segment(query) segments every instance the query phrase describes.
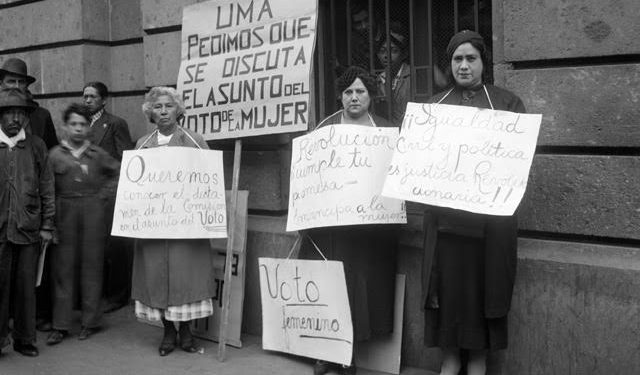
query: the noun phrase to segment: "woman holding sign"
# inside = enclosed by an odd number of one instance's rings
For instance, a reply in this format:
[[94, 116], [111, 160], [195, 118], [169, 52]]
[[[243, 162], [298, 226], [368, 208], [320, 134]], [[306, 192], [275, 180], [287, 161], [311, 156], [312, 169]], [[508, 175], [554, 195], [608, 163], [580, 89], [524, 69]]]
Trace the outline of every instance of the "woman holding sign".
[[[428, 206], [425, 212], [425, 254], [423, 268], [423, 299], [425, 310], [425, 342], [427, 346], [437, 346], [443, 349], [443, 361], [440, 374], [457, 374], [462, 367], [461, 356], [463, 352], [467, 358], [467, 374], [485, 374], [487, 351], [507, 348], [507, 316], [510, 306], [516, 268], [517, 232], [516, 216], [494, 216], [477, 214], [453, 209]], [[483, 38], [476, 32], [465, 30], [453, 36], [447, 47], [454, 87], [433, 97], [430, 102], [526, 113], [521, 99], [509, 91], [485, 83], [488, 62]]]
[[[393, 330], [393, 316], [395, 284], [397, 239], [396, 226], [384, 225], [360, 225], [312, 229], [305, 232], [300, 253], [300, 259], [322, 259], [319, 250], [329, 259], [343, 262], [354, 330], [354, 341], [365, 341], [376, 335], [390, 334]], [[321, 122], [316, 129], [326, 125], [349, 124], [378, 127], [392, 127], [391, 123], [369, 112], [372, 99], [376, 91], [376, 79], [362, 68], [351, 66], [337, 79], [336, 86], [343, 108]], [[326, 374], [329, 370], [329, 364], [319, 360], [314, 367], [314, 375]], [[341, 373], [356, 373], [355, 365], [340, 368]], [[358, 345], [354, 342], [354, 349]]]
[[[138, 318], [150, 321], [162, 321], [164, 328], [164, 335], [159, 348], [159, 356], [165, 356], [172, 352], [177, 344], [186, 352], [195, 353], [198, 349], [190, 330], [190, 321], [213, 315], [213, 304], [212, 297], [215, 293], [215, 281], [213, 275], [213, 253], [208, 239], [145, 239], [137, 241], [134, 256], [132, 287], [132, 297], [135, 301], [135, 313]], [[146, 95], [142, 109], [149, 122], [156, 125], [156, 129], [138, 140], [136, 148], [172, 147], [176, 146], [209, 149], [202, 136], [180, 126], [179, 121], [185, 111], [184, 104], [175, 89], [167, 87], [154, 87]], [[179, 322], [179, 331], [175, 327], [174, 322]]]

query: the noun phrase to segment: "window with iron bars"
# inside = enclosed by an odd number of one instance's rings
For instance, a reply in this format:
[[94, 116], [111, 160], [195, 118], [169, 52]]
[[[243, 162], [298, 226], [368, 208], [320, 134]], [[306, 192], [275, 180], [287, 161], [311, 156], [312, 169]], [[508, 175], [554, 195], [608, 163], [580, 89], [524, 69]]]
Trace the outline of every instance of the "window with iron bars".
[[[378, 80], [378, 92], [373, 94], [373, 112], [400, 125], [407, 101], [422, 102], [450, 85], [446, 47], [449, 40], [456, 32], [466, 29], [478, 31], [485, 39], [490, 57], [492, 44], [491, 0], [319, 0], [318, 34], [314, 68], [315, 82], [315, 108], [317, 121], [341, 108], [339, 100], [340, 93], [336, 92], [335, 80], [349, 65], [358, 65], [372, 73]], [[485, 71], [492, 72], [492, 66], [484, 66]]]

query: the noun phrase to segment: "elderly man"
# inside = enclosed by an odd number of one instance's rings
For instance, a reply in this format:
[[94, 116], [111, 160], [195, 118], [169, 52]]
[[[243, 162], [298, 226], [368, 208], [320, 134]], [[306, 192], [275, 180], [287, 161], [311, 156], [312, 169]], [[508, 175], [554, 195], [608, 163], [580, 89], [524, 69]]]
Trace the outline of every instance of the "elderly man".
[[[128, 125], [125, 120], [106, 111], [105, 107], [109, 93], [106, 84], [97, 81], [87, 83], [83, 89], [84, 104], [89, 108], [92, 118], [90, 126], [89, 141], [103, 149], [118, 161], [122, 160], [123, 151], [133, 149], [133, 143], [130, 136]], [[131, 240], [125, 238], [109, 237], [107, 243], [105, 253], [105, 264], [103, 288], [105, 297], [104, 309], [107, 313], [128, 304], [131, 286], [132, 244]], [[107, 230], [110, 234], [115, 200], [112, 196], [108, 201], [105, 213], [105, 219], [107, 223]]]
[[43, 139], [49, 150], [58, 144], [55, 128], [49, 111], [39, 106], [36, 102], [32, 100], [27, 87], [37, 80], [28, 74], [26, 64], [23, 60], [16, 58], [10, 58], [5, 61], [0, 69], [0, 89], [17, 88], [26, 92], [29, 97], [28, 99], [34, 107], [29, 116], [29, 124], [26, 128], [26, 131], [36, 135]]
[[51, 240], [55, 210], [54, 195], [54, 177], [48, 163], [48, 155], [45, 143], [38, 137], [32, 135], [25, 131], [30, 113], [35, 107], [20, 89], [0, 90], [0, 182], [3, 186], [0, 190], [0, 344], [7, 342], [10, 307], [14, 321], [12, 334], [14, 350], [26, 356], [36, 357], [39, 353], [34, 344], [36, 338], [35, 327], [35, 292], [37, 261], [39, 255], [40, 241], [47, 242]]

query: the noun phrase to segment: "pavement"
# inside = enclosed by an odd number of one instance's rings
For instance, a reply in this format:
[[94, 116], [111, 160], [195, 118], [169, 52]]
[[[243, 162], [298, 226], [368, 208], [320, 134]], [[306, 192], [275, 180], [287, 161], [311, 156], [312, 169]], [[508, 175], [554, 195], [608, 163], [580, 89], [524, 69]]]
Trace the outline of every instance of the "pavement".
[[[163, 329], [138, 322], [135, 318], [131, 305], [104, 316], [104, 329], [83, 342], [78, 340], [79, 326], [61, 343], [55, 346], [49, 346], [45, 344], [47, 333], [38, 332], [37, 345], [41, 354], [34, 358], [25, 357], [13, 351], [11, 346], [3, 348], [0, 358], [0, 375], [147, 375], [209, 374], [222, 375], [239, 375], [268, 374], [287, 375], [312, 374], [313, 360], [281, 353], [265, 351], [261, 348], [260, 336], [242, 335], [243, 347], [240, 349], [227, 347], [227, 359], [223, 363], [217, 360], [217, 343], [205, 340], [197, 340], [203, 349], [201, 353], [189, 354], [178, 349], [166, 357], [159, 357], [157, 350], [162, 334]], [[401, 375], [432, 375], [433, 373], [421, 369], [407, 368], [402, 370]], [[358, 375], [378, 375], [383, 373], [358, 369]]]

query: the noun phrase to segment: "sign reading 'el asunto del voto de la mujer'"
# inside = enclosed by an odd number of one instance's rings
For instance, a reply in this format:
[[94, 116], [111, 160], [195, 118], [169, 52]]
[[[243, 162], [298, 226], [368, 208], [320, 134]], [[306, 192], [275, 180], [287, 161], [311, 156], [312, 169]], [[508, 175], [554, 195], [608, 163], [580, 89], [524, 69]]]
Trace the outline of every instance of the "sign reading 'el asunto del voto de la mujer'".
[[403, 200], [381, 197], [382, 187], [398, 136], [398, 128], [379, 128], [356, 125], [337, 124], [323, 127], [303, 136], [295, 138], [292, 142], [292, 153], [287, 231], [291, 231], [317, 227], [353, 225], [362, 224], [383, 224], [406, 223], [406, 214]]
[[351, 364], [353, 345], [353, 329], [343, 266], [342, 262], [265, 258], [259, 258], [260, 285], [263, 322], [263, 349], [274, 350], [347, 365]]
[[136, 238], [158, 238], [162, 239], [191, 238], [227, 238], [226, 211], [222, 151], [204, 150], [182, 147], [165, 147], [124, 151], [117, 192], [112, 231], [111, 235]]
[[382, 195], [390, 197], [484, 214], [497, 215], [512, 215], [523, 197], [527, 184], [529, 172], [534, 155], [542, 114], [525, 114], [453, 105], [408, 103], [401, 131], [384, 186]]
[[184, 101], [187, 110], [183, 126], [202, 134], [205, 139], [235, 138], [306, 130], [309, 118], [309, 81], [316, 30], [316, 0], [214, 0], [185, 7], [183, 11], [181, 64], [178, 76], [177, 88]]

